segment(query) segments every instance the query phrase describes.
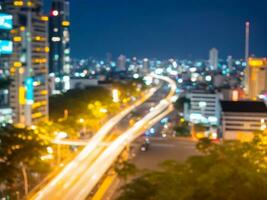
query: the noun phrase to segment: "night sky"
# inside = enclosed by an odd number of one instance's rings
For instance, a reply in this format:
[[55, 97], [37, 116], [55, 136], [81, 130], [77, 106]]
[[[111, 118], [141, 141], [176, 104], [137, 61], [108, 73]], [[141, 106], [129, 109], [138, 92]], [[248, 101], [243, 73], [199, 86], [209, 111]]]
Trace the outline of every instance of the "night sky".
[[[72, 56], [78, 58], [86, 58], [92, 56], [104, 59], [107, 52], [111, 52], [115, 58], [120, 54], [124, 54], [130, 57], [135, 56], [140, 57], [159, 58], [163, 59], [172, 57], [179, 58], [201, 58], [206, 59], [210, 48], [215, 47], [219, 49], [220, 58], [224, 58], [228, 55], [232, 55], [236, 58], [240, 58], [244, 56], [244, 26], [246, 20], [251, 21], [251, 54], [258, 56], [267, 56], [267, 0], [160, 0], [71, 0], [71, 16]], [[49, 0], [45, 0], [47, 5]]]

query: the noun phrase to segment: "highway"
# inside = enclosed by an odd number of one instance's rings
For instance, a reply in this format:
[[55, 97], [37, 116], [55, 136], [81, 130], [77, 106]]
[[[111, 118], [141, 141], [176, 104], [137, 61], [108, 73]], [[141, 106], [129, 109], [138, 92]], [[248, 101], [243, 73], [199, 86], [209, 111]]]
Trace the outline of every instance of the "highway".
[[[158, 89], [152, 89], [140, 100], [128, 108], [117, 115], [105, 124], [88, 143], [78, 156], [72, 161], [53, 179], [39, 191], [32, 195], [27, 199], [50, 199], [54, 200], [61, 199], [78, 199], [76, 200], [86, 199], [87, 197], [103, 176], [105, 174], [128, 144], [135, 140], [138, 137], [147, 129], [152, 126], [163, 117], [173, 110], [172, 106], [172, 98], [175, 94], [176, 88], [175, 82], [166, 77], [153, 75], [154, 78], [162, 80], [166, 82], [170, 85], [170, 93], [166, 98], [162, 100], [149, 112], [140, 120], [136, 123], [131, 128], [119, 135], [108, 134], [114, 127], [117, 124], [128, 114], [133, 110], [142, 104], [154, 94]], [[106, 143], [110, 145], [100, 145]]]

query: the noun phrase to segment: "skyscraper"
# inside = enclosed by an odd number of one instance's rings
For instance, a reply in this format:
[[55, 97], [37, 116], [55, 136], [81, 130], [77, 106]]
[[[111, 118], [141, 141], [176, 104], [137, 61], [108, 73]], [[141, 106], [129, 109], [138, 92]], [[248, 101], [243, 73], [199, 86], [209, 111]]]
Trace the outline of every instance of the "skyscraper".
[[212, 48], [209, 53], [209, 62], [211, 69], [216, 70], [217, 70], [218, 66], [218, 50], [216, 48]]
[[119, 69], [119, 71], [125, 71], [126, 69], [126, 65], [127, 59], [125, 55], [120, 55], [118, 58], [117, 64]]
[[48, 89], [47, 85], [48, 65], [48, 52], [49, 50], [47, 40], [47, 25], [48, 17], [43, 16], [42, 7], [43, 7], [42, 0], [26, 0], [22, 1], [4, 0], [4, 4], [6, 11], [13, 16], [13, 28], [11, 31], [11, 36], [13, 40], [13, 54], [10, 56], [9, 63], [11, 82], [10, 91], [10, 105], [13, 111], [13, 121], [18, 124], [29, 126], [44, 120], [48, 120]]
[[53, 0], [50, 12], [49, 29], [49, 44], [50, 48], [49, 59], [49, 73], [53, 73], [57, 76], [62, 76], [70, 73], [70, 32], [69, 28], [70, 24], [69, 17], [69, 0]]
[[150, 66], [149, 59], [148, 58], [144, 58], [143, 61], [143, 74], [146, 75], [149, 73], [149, 66], [150, 68], [149, 64]]
[[13, 46], [12, 41], [10, 35], [10, 31], [12, 30], [13, 26], [13, 20], [11, 15], [5, 13], [4, 10], [4, 6], [2, 6], [0, 1], [0, 124], [11, 123], [12, 123], [12, 111], [9, 105], [9, 87], [10, 83], [9, 70], [9, 60], [12, 53]]

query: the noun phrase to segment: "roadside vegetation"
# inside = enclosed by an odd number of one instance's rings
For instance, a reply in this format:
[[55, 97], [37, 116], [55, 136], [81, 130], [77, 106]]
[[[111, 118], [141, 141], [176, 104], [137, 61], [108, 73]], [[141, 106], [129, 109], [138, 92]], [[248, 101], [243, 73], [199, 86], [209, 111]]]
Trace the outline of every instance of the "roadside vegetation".
[[0, 128], [0, 191], [2, 196], [8, 197], [12, 199], [16, 199], [19, 195], [21, 197], [27, 193], [50, 169], [51, 164], [44, 159], [52, 155], [49, 147], [50, 143], [50, 138], [45, 136], [45, 133], [41, 132], [41, 130], [35, 129], [18, 128], [8, 125], [8, 126]]
[[260, 200], [267, 199], [267, 195], [266, 191], [267, 185], [267, 153], [266, 133], [256, 133], [252, 142], [226, 141], [219, 144], [214, 143], [207, 139], [203, 139], [197, 144], [197, 148], [202, 154], [190, 157], [185, 162], [181, 163], [174, 161], [167, 161], [161, 164], [161, 170], [155, 171], [146, 171], [138, 170], [141, 174], [130, 182], [121, 188], [121, 194], [118, 200], [134, 200], [138, 199], [147, 200], [198, 200], [202, 199], [209, 200]]

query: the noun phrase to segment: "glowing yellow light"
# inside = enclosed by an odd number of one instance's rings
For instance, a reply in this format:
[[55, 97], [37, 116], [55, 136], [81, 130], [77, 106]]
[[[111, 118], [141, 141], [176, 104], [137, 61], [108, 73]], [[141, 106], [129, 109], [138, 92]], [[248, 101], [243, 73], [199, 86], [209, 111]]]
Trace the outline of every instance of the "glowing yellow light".
[[27, 4], [27, 6], [32, 7], [33, 3], [30, 1], [28, 1]]
[[42, 117], [44, 115], [40, 112], [32, 114], [32, 118], [34, 119]]
[[112, 94], [113, 98], [113, 102], [117, 103], [121, 100], [119, 98], [120, 94], [119, 96], [119, 91], [117, 89], [113, 89]]
[[41, 85], [41, 82], [39, 81], [35, 81], [33, 84], [33, 86], [37, 87], [37, 86]]
[[42, 16], [41, 19], [43, 21], [48, 21], [49, 20], [48, 16]]
[[39, 93], [42, 95], [47, 95], [48, 93], [48, 91], [47, 90], [43, 90]]
[[53, 147], [47, 147], [47, 151], [49, 154], [53, 154], [54, 152], [52, 148]]
[[45, 52], [48, 53], [49, 53], [50, 50], [49, 47], [45, 47]]
[[41, 63], [46, 63], [47, 61], [47, 59], [45, 58], [41, 58], [39, 59], [38, 57], [37, 59], [33, 59], [33, 62], [36, 63], [43, 64]]
[[13, 66], [16, 67], [21, 67], [22, 65], [22, 63], [17, 61], [18, 62], [14, 62]]
[[21, 42], [22, 40], [23, 39], [19, 36], [17, 36], [13, 38], [13, 41], [16, 42]]
[[238, 101], [239, 99], [239, 94], [237, 90], [234, 90], [232, 94], [232, 100], [234, 101]]
[[19, 68], [19, 73], [22, 74], [24, 73], [24, 68]]
[[84, 123], [86, 121], [82, 118], [80, 118], [79, 121], [79, 123]]
[[17, 6], [23, 6], [23, 1], [14, 1], [14, 5]]
[[23, 26], [21, 26], [20, 29], [20, 31], [23, 31], [21, 32], [25, 31], [25, 27]]
[[267, 66], [267, 61], [264, 57], [264, 59], [254, 58], [249, 58], [249, 61], [248, 62], [250, 67], [262, 67]]
[[46, 101], [39, 101], [41, 102], [37, 102], [33, 103], [32, 108], [34, 109], [48, 104], [47, 103]]
[[13, 67], [10, 68], [10, 73], [13, 74], [15, 73], [16, 69]]
[[70, 22], [68, 21], [63, 21], [62, 24], [62, 26], [66, 26], [64, 27], [70, 26]]
[[25, 88], [24, 87], [20, 87], [19, 90], [19, 104], [21, 105], [25, 105]]
[[36, 41], [40, 41], [41, 39], [41, 37], [40, 36], [36, 36], [35, 39]]

